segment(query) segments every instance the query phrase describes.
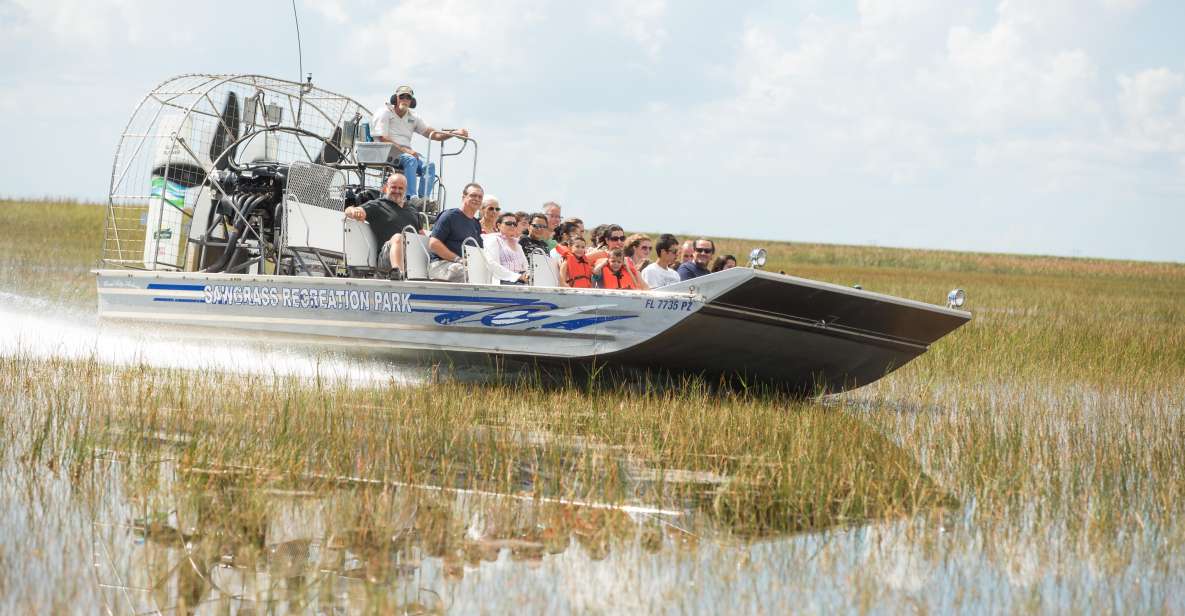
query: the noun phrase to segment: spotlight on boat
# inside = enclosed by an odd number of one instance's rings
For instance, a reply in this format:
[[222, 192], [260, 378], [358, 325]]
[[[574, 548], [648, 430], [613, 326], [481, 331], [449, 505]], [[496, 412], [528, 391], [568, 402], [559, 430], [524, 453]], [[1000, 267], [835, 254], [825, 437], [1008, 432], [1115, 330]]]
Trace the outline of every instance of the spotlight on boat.
[[749, 255], [749, 267], [756, 269], [761, 269], [766, 265], [767, 253], [765, 249], [761, 248], [754, 248]]
[[947, 308], [960, 308], [965, 304], [966, 294], [963, 289], [952, 289], [947, 296]]

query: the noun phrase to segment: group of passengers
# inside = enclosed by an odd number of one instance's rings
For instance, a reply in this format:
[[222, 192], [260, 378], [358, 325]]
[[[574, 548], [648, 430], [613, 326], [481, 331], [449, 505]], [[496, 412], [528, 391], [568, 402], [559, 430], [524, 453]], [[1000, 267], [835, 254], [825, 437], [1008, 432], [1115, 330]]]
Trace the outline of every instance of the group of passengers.
[[455, 282], [464, 281], [463, 246], [470, 242], [483, 250], [493, 278], [504, 284], [527, 284], [529, 277], [529, 253], [543, 254], [557, 261], [562, 286], [581, 288], [640, 289], [656, 288], [737, 266], [733, 255], [716, 256], [715, 243], [705, 238], [681, 242], [672, 234], [662, 234], [656, 243], [645, 234], [627, 235], [618, 224], [599, 225], [586, 237], [583, 221], [577, 218], [562, 219], [560, 204], [548, 201], [539, 213], [503, 212], [500, 201], [474, 182], [463, 187], [461, 207], [443, 211], [429, 231], [424, 229], [416, 204], [407, 198], [409, 185], [413, 187], [412, 199], [423, 199], [430, 193], [434, 171], [410, 145], [413, 132], [441, 142], [452, 137], [468, 138], [466, 129], [442, 131], [431, 128], [410, 111], [417, 105], [410, 86], [399, 86], [386, 108], [374, 117], [373, 135], [379, 140], [394, 143], [392, 160], [402, 167], [403, 173], [392, 173], [384, 183], [381, 196], [362, 205], [345, 208], [345, 216], [369, 224], [376, 237], [384, 242], [379, 250], [378, 268], [393, 280], [403, 280], [403, 235], [408, 228], [427, 235], [431, 256], [428, 273], [430, 279]]

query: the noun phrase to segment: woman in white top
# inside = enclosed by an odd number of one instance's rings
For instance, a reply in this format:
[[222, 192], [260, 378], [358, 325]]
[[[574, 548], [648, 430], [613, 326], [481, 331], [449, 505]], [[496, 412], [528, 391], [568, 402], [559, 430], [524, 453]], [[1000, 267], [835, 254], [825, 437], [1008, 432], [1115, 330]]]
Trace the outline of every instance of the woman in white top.
[[680, 278], [677, 272], [673, 266], [679, 254], [679, 242], [673, 235], [663, 234], [655, 246], [657, 260], [649, 266], [640, 271], [640, 275], [646, 283], [652, 289], [679, 282]]
[[525, 284], [529, 278], [527, 258], [519, 243], [520, 233], [519, 221], [514, 213], [505, 213], [496, 218], [497, 233], [483, 234], [483, 249], [487, 258], [493, 281], [499, 281], [505, 284]]

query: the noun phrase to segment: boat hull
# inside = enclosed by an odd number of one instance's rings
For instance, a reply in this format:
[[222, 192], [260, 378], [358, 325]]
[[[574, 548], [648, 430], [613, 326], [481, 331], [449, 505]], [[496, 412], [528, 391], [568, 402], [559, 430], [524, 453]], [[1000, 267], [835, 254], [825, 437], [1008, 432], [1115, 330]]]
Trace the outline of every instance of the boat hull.
[[98, 270], [99, 316], [105, 320], [206, 327], [365, 348], [444, 354], [462, 360], [500, 358], [562, 368], [648, 369], [672, 375], [698, 375], [716, 381], [807, 393], [846, 390], [875, 381], [926, 351], [930, 344], [969, 320], [968, 313], [834, 285], [740, 268], [646, 292], [457, 284], [428, 281], [386, 281], [357, 279]]

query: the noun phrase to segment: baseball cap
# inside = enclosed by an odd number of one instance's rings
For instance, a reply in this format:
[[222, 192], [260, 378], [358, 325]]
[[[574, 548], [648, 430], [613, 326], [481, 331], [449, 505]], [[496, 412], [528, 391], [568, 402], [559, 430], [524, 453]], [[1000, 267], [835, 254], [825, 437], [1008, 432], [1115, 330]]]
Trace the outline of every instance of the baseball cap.
[[396, 88], [394, 96], [397, 99], [401, 95], [406, 94], [412, 96], [411, 104], [411, 108], [415, 108], [417, 104], [413, 89], [407, 85], [401, 85]]

